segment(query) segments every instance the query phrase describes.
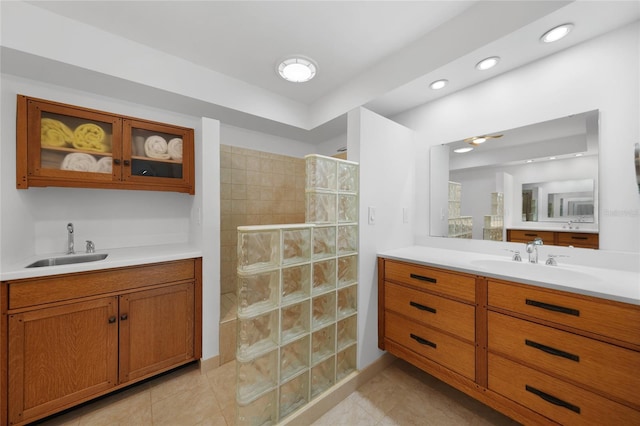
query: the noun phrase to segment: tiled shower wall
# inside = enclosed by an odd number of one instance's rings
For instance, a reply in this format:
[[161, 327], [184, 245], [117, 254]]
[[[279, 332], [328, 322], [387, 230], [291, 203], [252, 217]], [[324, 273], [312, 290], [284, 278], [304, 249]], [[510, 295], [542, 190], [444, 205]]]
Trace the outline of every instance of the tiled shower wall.
[[235, 360], [236, 333], [237, 227], [251, 225], [305, 223], [305, 159], [297, 158], [230, 146], [220, 145], [221, 163], [220, 175], [221, 189], [221, 291], [220, 364]]

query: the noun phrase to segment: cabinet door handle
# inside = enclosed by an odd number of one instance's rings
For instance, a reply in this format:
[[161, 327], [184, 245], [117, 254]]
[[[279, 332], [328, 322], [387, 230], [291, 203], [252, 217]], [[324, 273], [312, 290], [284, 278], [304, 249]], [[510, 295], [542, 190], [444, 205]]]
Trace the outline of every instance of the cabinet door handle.
[[566, 314], [576, 316], [580, 316], [579, 310], [550, 304], [529, 299], [526, 299], [525, 303], [528, 305], [533, 306], [552, 311]]
[[579, 362], [579, 356], [545, 345], [526, 339], [525, 340], [526, 345], [542, 351], [549, 354], [556, 356], [565, 358], [574, 361]]
[[410, 334], [410, 337], [415, 340], [419, 343], [423, 345], [429, 346], [433, 348], [435, 348], [437, 347], [436, 343], [434, 343], [425, 339], [422, 338], [414, 334]]
[[580, 407], [572, 404], [553, 396], [531, 386], [525, 384], [525, 390], [538, 396], [544, 400], [554, 405], [566, 408], [576, 413], [580, 414]]
[[120, 321], [121, 320], [123, 321], [128, 319], [128, 315], [125, 313], [124, 315], [123, 313], [120, 317]]
[[410, 274], [410, 277], [418, 280], [433, 283], [437, 283], [437, 279], [429, 277], [419, 275], [415, 274]]
[[128, 160], [124, 160], [124, 162], [123, 162], [125, 166], [130, 166], [130, 161]]
[[116, 158], [115, 158], [111, 161], [113, 161], [113, 164], [118, 165], [120, 165], [121, 161], [120, 159]]
[[116, 317], [114, 316], [110, 317], [109, 316], [108, 323], [111, 324], [112, 324], [116, 322]]
[[427, 306], [411, 301], [410, 302], [410, 306], [411, 306], [423, 311], [427, 311], [432, 313], [436, 313], [436, 309], [431, 307]]

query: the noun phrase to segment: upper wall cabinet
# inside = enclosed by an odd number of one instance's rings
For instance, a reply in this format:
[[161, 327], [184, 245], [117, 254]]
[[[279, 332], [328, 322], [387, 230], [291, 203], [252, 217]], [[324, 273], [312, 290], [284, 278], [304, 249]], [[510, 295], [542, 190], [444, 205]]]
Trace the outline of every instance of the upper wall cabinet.
[[154, 122], [18, 95], [17, 114], [17, 189], [25, 189], [31, 186], [56, 186], [69, 187], [171, 191], [194, 194], [194, 133], [193, 129]]

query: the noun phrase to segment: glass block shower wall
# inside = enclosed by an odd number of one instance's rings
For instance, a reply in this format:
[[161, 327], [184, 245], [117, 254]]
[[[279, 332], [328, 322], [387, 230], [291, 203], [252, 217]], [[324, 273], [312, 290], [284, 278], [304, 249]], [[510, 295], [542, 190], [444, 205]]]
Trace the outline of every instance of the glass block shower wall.
[[237, 377], [237, 425], [261, 425], [277, 423], [319, 396], [356, 369], [357, 342], [358, 164], [349, 161], [316, 155], [306, 156], [306, 223], [295, 225], [238, 226], [238, 287], [238, 331], [236, 353]]

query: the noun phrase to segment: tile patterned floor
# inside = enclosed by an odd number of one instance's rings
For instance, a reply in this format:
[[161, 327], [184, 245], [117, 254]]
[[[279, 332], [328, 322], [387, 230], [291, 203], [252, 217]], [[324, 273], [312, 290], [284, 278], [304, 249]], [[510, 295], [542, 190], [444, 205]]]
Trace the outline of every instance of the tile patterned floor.
[[[203, 374], [197, 365], [191, 365], [113, 395], [85, 405], [71, 411], [39, 423], [43, 426], [145, 426], [149, 425], [186, 426], [230, 426], [234, 424], [235, 410], [235, 361]], [[433, 425], [479, 425], [516, 426], [516, 423], [401, 360], [396, 360], [376, 377], [365, 384], [315, 422], [312, 426]]]

